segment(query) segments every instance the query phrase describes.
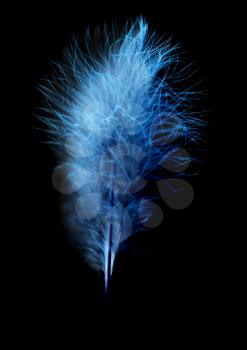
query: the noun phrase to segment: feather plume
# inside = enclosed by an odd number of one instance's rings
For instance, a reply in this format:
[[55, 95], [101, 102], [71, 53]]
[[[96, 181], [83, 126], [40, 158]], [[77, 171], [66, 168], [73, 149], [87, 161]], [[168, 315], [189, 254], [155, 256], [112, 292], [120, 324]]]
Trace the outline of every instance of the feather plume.
[[[155, 34], [148, 34], [148, 25], [143, 18], [138, 18], [134, 23], [126, 28], [120, 36], [112, 39], [110, 34], [105, 34], [105, 47], [96, 54], [90, 50], [86, 57], [75, 40], [65, 53], [66, 64], [55, 64], [53, 80], [49, 80], [41, 89], [47, 103], [47, 111], [53, 116], [42, 118], [48, 126], [51, 142], [59, 156], [59, 165], [55, 168], [52, 179], [55, 187], [65, 195], [64, 204], [66, 220], [73, 233], [73, 239], [86, 260], [92, 268], [104, 272], [106, 290], [113, 270], [114, 262], [120, 246], [131, 235], [139, 230], [141, 222], [150, 215], [150, 209], [147, 201], [140, 201], [138, 195], [139, 191], [153, 175], [153, 170], [159, 167], [164, 160], [169, 160], [182, 145], [197, 141], [200, 137], [200, 129], [204, 123], [195, 112], [191, 112], [191, 105], [198, 96], [189, 88], [182, 90], [178, 82], [183, 82], [188, 74], [188, 67], [179, 68], [180, 60], [177, 46], [172, 45], [169, 39], [163, 42], [157, 40]], [[178, 163], [186, 160], [177, 158]]]

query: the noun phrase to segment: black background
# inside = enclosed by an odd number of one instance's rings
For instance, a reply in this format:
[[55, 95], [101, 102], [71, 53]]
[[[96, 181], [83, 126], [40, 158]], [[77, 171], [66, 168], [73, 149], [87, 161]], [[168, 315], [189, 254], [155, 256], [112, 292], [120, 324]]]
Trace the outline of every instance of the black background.
[[[187, 332], [205, 332], [209, 322], [212, 303], [215, 297], [213, 283], [213, 262], [215, 233], [211, 230], [215, 203], [211, 199], [213, 186], [209, 170], [213, 166], [214, 158], [212, 148], [214, 143], [211, 120], [213, 111], [214, 68], [212, 60], [212, 52], [215, 41], [215, 32], [208, 22], [188, 23], [181, 23], [162, 11], [152, 15], [147, 12], [138, 11], [129, 13], [123, 11], [121, 15], [107, 11], [76, 11], [52, 12], [48, 9], [42, 9], [38, 6], [33, 12], [31, 32], [32, 90], [32, 166], [31, 189], [32, 196], [31, 213], [32, 236], [31, 241], [34, 253], [33, 276], [38, 293], [34, 306], [39, 316], [44, 318], [44, 327], [57, 327], [61, 330], [71, 326], [80, 328], [85, 323], [90, 324], [90, 319], [99, 326], [106, 319], [113, 320], [112, 327], [122, 320], [128, 319], [125, 332], [138, 328], [139, 323], [152, 327], [158, 323], [165, 330], [168, 324], [174, 330], [179, 325]], [[188, 57], [194, 58], [204, 80], [203, 87], [209, 91], [208, 108], [212, 111], [208, 112], [209, 130], [209, 157], [204, 157], [199, 176], [191, 180], [195, 194], [194, 201], [190, 207], [182, 211], [174, 211], [164, 206], [164, 223], [157, 228], [140, 234], [132, 240], [129, 248], [119, 254], [115, 265], [108, 305], [104, 304], [103, 285], [103, 277], [88, 268], [79, 255], [68, 242], [59, 216], [58, 207], [59, 195], [53, 187], [51, 181], [51, 175], [55, 160], [51, 150], [43, 143], [46, 136], [34, 128], [40, 126], [34, 116], [42, 103], [42, 99], [36, 87], [51, 69], [50, 61], [56, 61], [62, 59], [62, 51], [73, 34], [82, 34], [88, 24], [93, 30], [97, 25], [114, 20], [124, 23], [126, 18], [132, 18], [141, 13], [160, 36], [166, 33], [173, 35], [174, 42], [179, 42], [188, 53]]]

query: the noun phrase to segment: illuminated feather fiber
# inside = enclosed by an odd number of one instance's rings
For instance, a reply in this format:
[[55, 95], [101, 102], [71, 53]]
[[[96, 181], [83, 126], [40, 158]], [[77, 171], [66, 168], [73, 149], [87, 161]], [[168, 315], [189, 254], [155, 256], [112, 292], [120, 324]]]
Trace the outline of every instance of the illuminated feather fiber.
[[[140, 17], [134, 24], [119, 37], [110, 42], [110, 35], [106, 37], [106, 45], [99, 58], [94, 57], [92, 51], [86, 58], [75, 43], [66, 52], [67, 64], [61, 65], [57, 64], [53, 82], [49, 81], [41, 88], [48, 105], [47, 111], [53, 116], [42, 120], [48, 125], [52, 145], [59, 151], [62, 162], [55, 170], [53, 176], [53, 183], [65, 195], [65, 212], [66, 220], [71, 229], [73, 238], [85, 259], [93, 269], [104, 272], [106, 291], [113, 269], [114, 261], [121, 243], [140, 228], [141, 218], [149, 217], [148, 205], [140, 205], [138, 192], [152, 176], [152, 171], [160, 166], [160, 162], [172, 156], [182, 145], [197, 141], [200, 135], [199, 130], [203, 123], [196, 113], [191, 111], [191, 105], [198, 96], [189, 89], [182, 91], [177, 88], [178, 83], [185, 80], [188, 68], [176, 69], [180, 62], [177, 53], [177, 46], [172, 46], [170, 39], [162, 43], [156, 40], [154, 35], [148, 34], [148, 24]], [[59, 184], [57, 179], [62, 173], [63, 182]]]

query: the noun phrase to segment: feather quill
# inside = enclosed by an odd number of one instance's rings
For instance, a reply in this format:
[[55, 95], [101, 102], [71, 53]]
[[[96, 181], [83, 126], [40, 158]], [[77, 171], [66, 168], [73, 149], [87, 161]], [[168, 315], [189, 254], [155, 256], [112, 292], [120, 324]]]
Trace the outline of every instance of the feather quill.
[[[65, 197], [64, 205], [66, 220], [73, 233], [73, 239], [86, 260], [92, 268], [104, 272], [106, 291], [112, 273], [115, 259], [121, 243], [140, 229], [140, 222], [149, 216], [149, 205], [141, 205], [138, 195], [139, 191], [152, 176], [153, 170], [160, 166], [161, 161], [171, 158], [182, 145], [197, 141], [200, 136], [200, 129], [204, 123], [191, 108], [192, 103], [198, 96], [189, 88], [182, 90], [176, 87], [178, 82], [183, 82], [186, 77], [187, 68], [178, 69], [179, 63], [178, 47], [171, 44], [171, 40], [161, 41], [156, 39], [155, 34], [148, 34], [148, 25], [143, 18], [139, 18], [119, 36], [112, 39], [106, 34], [105, 46], [98, 57], [91, 51], [84, 55], [75, 41], [65, 53], [66, 64], [56, 64], [53, 80], [49, 80], [41, 89], [47, 103], [47, 111], [53, 116], [42, 120], [48, 125], [52, 145], [59, 153], [59, 164], [55, 169], [53, 175], [53, 184]], [[177, 159], [177, 162], [184, 162], [184, 159]]]

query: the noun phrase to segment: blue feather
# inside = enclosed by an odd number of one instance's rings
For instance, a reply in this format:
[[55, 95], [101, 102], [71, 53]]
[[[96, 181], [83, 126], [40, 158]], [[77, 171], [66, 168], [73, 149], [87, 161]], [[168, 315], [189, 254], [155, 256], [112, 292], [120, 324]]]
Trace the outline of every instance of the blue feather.
[[[156, 39], [155, 34], [148, 34], [148, 24], [140, 17], [133, 25], [120, 36], [114, 38], [110, 43], [110, 35], [106, 35], [106, 44], [98, 59], [92, 51], [85, 57], [75, 41], [65, 53], [67, 64], [56, 64], [53, 81], [48, 81], [42, 90], [47, 102], [47, 109], [52, 117], [42, 119], [48, 126], [52, 144], [59, 153], [60, 162], [53, 174], [53, 185], [66, 196], [64, 205], [66, 220], [73, 233], [73, 238], [84, 257], [92, 268], [104, 272], [106, 290], [112, 273], [115, 259], [121, 243], [140, 229], [140, 217], [148, 217], [149, 213], [148, 205], [139, 205], [138, 192], [152, 176], [152, 172], [165, 160], [170, 159], [182, 145], [200, 140], [200, 130], [204, 123], [196, 113], [191, 111], [191, 106], [198, 96], [189, 88], [182, 91], [178, 83], [186, 79], [188, 68], [178, 69], [180, 62], [178, 47], [171, 44], [171, 40], [161, 41]], [[186, 159], [177, 159], [178, 164]]]

